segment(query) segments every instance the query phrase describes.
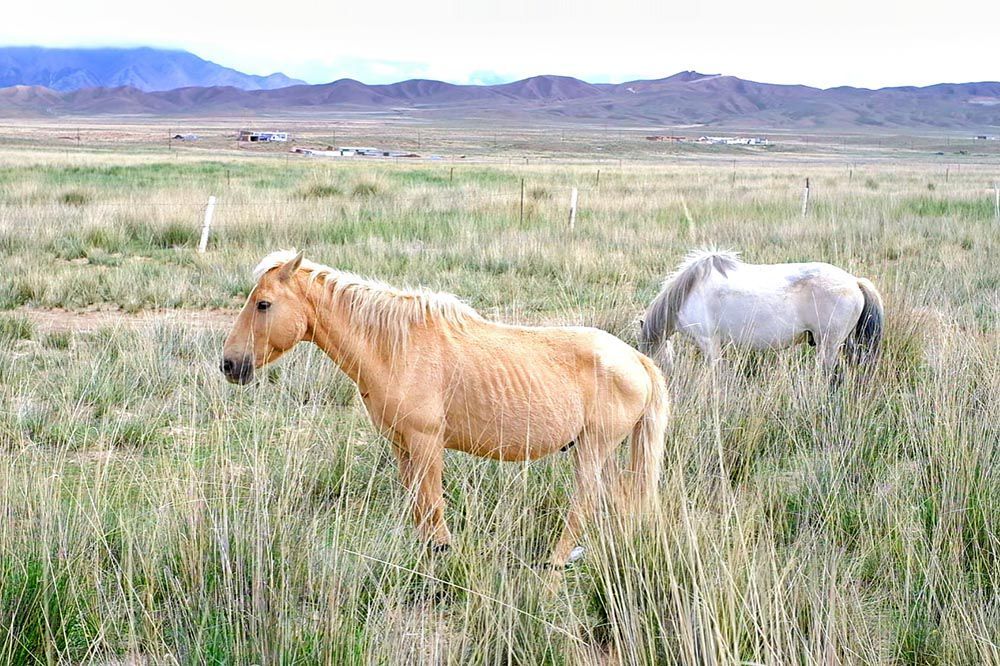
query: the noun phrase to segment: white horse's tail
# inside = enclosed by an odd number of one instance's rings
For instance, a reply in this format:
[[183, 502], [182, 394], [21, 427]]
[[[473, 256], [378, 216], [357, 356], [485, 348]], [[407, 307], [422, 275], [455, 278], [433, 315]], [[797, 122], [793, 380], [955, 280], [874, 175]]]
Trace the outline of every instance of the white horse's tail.
[[665, 281], [662, 289], [649, 306], [642, 321], [639, 342], [639, 350], [650, 356], [655, 355], [662, 343], [676, 331], [678, 315], [686, 300], [695, 287], [715, 270], [724, 275], [738, 264], [738, 255], [732, 251], [710, 250], [702, 250], [691, 253], [672, 275]]
[[879, 358], [884, 328], [884, 308], [880, 294], [873, 284], [868, 279], [858, 278], [858, 285], [864, 297], [864, 305], [854, 330], [847, 339], [847, 346], [848, 358], [855, 364], [870, 364], [876, 362]]

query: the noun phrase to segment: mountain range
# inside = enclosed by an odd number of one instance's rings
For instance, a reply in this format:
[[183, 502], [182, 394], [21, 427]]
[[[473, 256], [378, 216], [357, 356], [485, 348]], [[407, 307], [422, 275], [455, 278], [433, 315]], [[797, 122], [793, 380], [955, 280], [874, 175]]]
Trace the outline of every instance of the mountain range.
[[[64, 87], [12, 75], [3, 58], [11, 49], [0, 49], [0, 85], [10, 86], [0, 89], [0, 116], [12, 117], [73, 115], [226, 116], [282, 115], [337, 116], [356, 114], [462, 120], [557, 123], [578, 123], [644, 127], [687, 126], [775, 129], [960, 129], [995, 134], [1000, 130], [1000, 81], [872, 89], [845, 87], [822, 89], [806, 86], [761, 83], [728, 76], [685, 71], [662, 79], [632, 81], [618, 84], [590, 83], [572, 77], [545, 75], [497, 85], [462, 85], [419, 79], [373, 86], [349, 78], [318, 85], [301, 84], [280, 74], [258, 78], [221, 67], [185, 52], [159, 51], [161, 65], [152, 69], [136, 64], [118, 68], [120, 82], [97, 79], [98, 85], [72, 89], [69, 80], [81, 81], [95, 70], [83, 68], [88, 74], [56, 76], [44, 57], [22, 71], [49, 72]], [[151, 49], [129, 49], [145, 55], [137, 62], [152, 63]], [[148, 81], [145, 90], [126, 77], [125, 72]], [[167, 90], [156, 89], [181, 80], [197, 82]], [[204, 65], [205, 79], [192, 74]], [[229, 83], [208, 83], [224, 76]], [[146, 72], [155, 71], [164, 75], [158, 78]]]
[[165, 91], [185, 87], [230, 86], [246, 90], [274, 89], [305, 83], [279, 73], [263, 76], [248, 75], [203, 59], [186, 51], [149, 48], [50, 48], [30, 47], [0, 47], [0, 88], [19, 85], [38, 86], [61, 92], [90, 88], [109, 88], [130, 87], [144, 92]]

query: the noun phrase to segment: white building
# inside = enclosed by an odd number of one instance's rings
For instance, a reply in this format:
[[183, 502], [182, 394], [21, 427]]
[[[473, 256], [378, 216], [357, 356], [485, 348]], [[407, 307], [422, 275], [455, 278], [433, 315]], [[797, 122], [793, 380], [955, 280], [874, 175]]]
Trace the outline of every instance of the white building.
[[729, 145], [769, 145], [769, 140], [764, 137], [731, 137], [709, 136], [702, 136], [697, 140], [702, 143]]
[[287, 132], [280, 132], [274, 131], [270, 132], [266, 132], [246, 130], [240, 130], [238, 137], [238, 141], [253, 142], [287, 142], [289, 139]]

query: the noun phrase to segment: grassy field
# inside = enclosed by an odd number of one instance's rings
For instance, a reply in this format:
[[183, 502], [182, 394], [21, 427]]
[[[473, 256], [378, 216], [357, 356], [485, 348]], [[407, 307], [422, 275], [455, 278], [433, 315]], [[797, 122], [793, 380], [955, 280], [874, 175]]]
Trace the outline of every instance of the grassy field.
[[[0, 151], [0, 610], [0, 663], [363, 664], [372, 663], [539, 664], [977, 664], [1000, 663], [1000, 339], [1000, 227], [988, 187], [1000, 168], [995, 157], [949, 169], [923, 161], [768, 163], [740, 151], [715, 160], [602, 164], [325, 162], [208, 152], [33, 150], [14, 145]], [[445, 473], [447, 512], [457, 542], [449, 556], [430, 558], [417, 543], [391, 453], [369, 425], [351, 384], [316, 349], [301, 347], [249, 388], [227, 385], [217, 368], [226, 322], [251, 288], [250, 268], [271, 249], [299, 247], [315, 260], [396, 283], [455, 292], [486, 315], [508, 322], [593, 324], [635, 344], [636, 321], [663, 278], [690, 248], [705, 245], [732, 247], [754, 262], [824, 260], [875, 281], [887, 303], [886, 356], [871, 381], [832, 392], [814, 370], [811, 348], [730, 357], [713, 374], [686, 344], [669, 381], [674, 405], [659, 510], [628, 538], [604, 520], [587, 534], [588, 556], [567, 571], [557, 593], [548, 593], [538, 567], [557, 535], [572, 484], [566, 455], [526, 465], [501, 464], [448, 453]], [[209, 252], [195, 253], [206, 199], [219, 197]], [[571, 187], [581, 189], [576, 229], [567, 229]], [[803, 178], [812, 184], [810, 211], [800, 215]]]

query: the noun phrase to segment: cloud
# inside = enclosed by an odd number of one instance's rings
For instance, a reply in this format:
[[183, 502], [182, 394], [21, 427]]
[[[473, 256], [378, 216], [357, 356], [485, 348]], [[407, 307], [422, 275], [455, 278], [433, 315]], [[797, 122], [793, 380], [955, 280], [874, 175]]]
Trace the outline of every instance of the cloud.
[[468, 75], [464, 83], [476, 85], [493, 85], [507, 83], [513, 80], [516, 77], [503, 76], [494, 71], [488, 70], [474, 70]]
[[286, 68], [286, 73], [302, 78], [311, 83], [325, 83], [344, 78], [354, 79], [370, 84], [393, 83], [409, 79], [435, 79], [457, 84], [491, 85], [509, 82], [523, 77], [513, 75], [503, 75], [493, 70], [485, 69], [470, 69], [466, 71], [452, 66], [446, 67], [436, 67], [430, 63], [404, 60], [377, 59], [360, 57], [343, 57], [326, 62], [312, 60], [299, 65]]
[[935, 4], [844, 0], [838, 3], [802, 3], [795, 0], [721, 0], [717, 3], [664, 3], [658, 0], [578, 0], [574, 2], [431, 0], [344, 3], [286, 0], [278, 6], [266, 0], [243, 0], [237, 17], [229, 4], [199, 0], [102, 0], [101, 11], [80, 0], [7, 1], [0, 27], [0, 43], [54, 46], [142, 44], [183, 48], [218, 63], [252, 73], [281, 72], [316, 83], [347, 76], [373, 83], [424, 77], [459, 83], [507, 81], [538, 74], [560, 74], [596, 81], [622, 81], [634, 78], [659, 78], [682, 70], [721, 71], [756, 80], [828, 86], [846, 84], [870, 86], [931, 83], [946, 80], [988, 80], [996, 78], [995, 27], [1000, 19], [1000, 3], [977, 0], [951, 0], [945, 13]]
[[411, 61], [376, 59], [352, 57], [343, 57], [327, 62], [312, 60], [288, 68], [311, 83], [325, 83], [344, 78], [355, 79], [369, 84], [390, 83], [413, 78], [426, 78], [429, 74], [428, 64]]

